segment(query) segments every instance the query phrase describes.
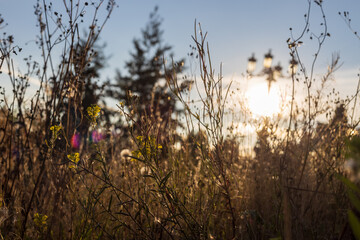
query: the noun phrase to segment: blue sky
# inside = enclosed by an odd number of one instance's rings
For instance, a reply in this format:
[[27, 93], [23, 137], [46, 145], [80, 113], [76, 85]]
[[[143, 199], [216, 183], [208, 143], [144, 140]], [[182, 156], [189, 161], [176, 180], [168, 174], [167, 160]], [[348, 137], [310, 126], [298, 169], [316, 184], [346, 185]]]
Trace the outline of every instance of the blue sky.
[[[159, 5], [159, 11], [164, 20], [163, 26], [165, 31], [164, 39], [174, 47], [176, 56], [185, 56], [190, 51], [189, 46], [192, 42], [191, 36], [194, 32], [194, 23], [195, 19], [202, 24], [203, 30], [208, 32], [208, 37], [214, 62], [218, 63], [223, 62], [225, 75], [245, 72], [247, 59], [253, 51], [260, 60], [270, 47], [275, 55], [275, 62], [280, 61], [285, 65], [288, 61], [288, 49], [285, 40], [290, 36], [289, 27], [293, 28], [295, 33], [300, 33], [304, 24], [303, 16], [307, 9], [307, 0], [295, 0], [215, 1], [141, 1], [119, 1], [119, 7], [104, 32], [103, 39], [108, 43], [109, 49], [117, 48], [117, 44], [122, 46], [113, 58], [114, 62], [121, 62], [128, 56], [128, 52], [131, 47], [131, 39], [135, 36], [139, 36], [140, 29], [145, 25], [149, 13], [155, 5]], [[360, 17], [355, 9], [360, 9], [360, 0], [347, 0], [341, 1], [333, 0], [324, 2], [325, 12], [327, 16], [329, 31], [332, 37], [325, 43], [323, 52], [319, 61], [319, 66], [326, 66], [330, 59], [332, 52], [339, 52], [344, 63], [343, 69], [359, 68], [360, 60], [360, 41], [352, 35], [338, 14], [339, 11], [350, 11], [354, 28], [360, 30]], [[311, 59], [315, 50], [307, 35], [304, 40], [305, 44], [302, 50], [305, 60]], [[318, 8], [313, 4], [311, 27], [315, 30], [319, 29], [320, 20]]]
[[[163, 25], [165, 41], [174, 47], [175, 57], [185, 57], [190, 50], [189, 46], [192, 42], [191, 35], [193, 35], [195, 19], [202, 24], [203, 31], [207, 31], [213, 62], [216, 66], [223, 62], [223, 75], [231, 77], [236, 81], [246, 69], [247, 58], [254, 52], [260, 63], [265, 53], [271, 48], [274, 55], [274, 63], [281, 62], [285, 68], [289, 59], [289, 51], [286, 44], [286, 39], [290, 36], [289, 27], [293, 28], [296, 36], [304, 26], [304, 15], [307, 10], [307, 0], [255, 0], [251, 1], [233, 0], [222, 1], [208, 0], [191, 1], [187, 0], [178, 1], [162, 0], [140, 0], [126, 1], [118, 1], [119, 7], [115, 10], [104, 30], [101, 40], [108, 45], [104, 50], [111, 57], [108, 62], [108, 66], [104, 73], [104, 78], [111, 78], [114, 74], [116, 68], [122, 68], [125, 62], [129, 57], [129, 52], [132, 48], [132, 38], [140, 36], [140, 29], [144, 27], [153, 8], [158, 5], [160, 14], [164, 20]], [[360, 68], [360, 41], [352, 34], [338, 14], [339, 11], [349, 11], [354, 29], [360, 31], [360, 0], [324, 0], [324, 8], [328, 23], [328, 28], [331, 35], [325, 43], [316, 66], [319, 73], [324, 72], [333, 52], [339, 52], [343, 66], [335, 75], [337, 79], [335, 85], [345, 92], [352, 90], [356, 87], [357, 79], [356, 75]], [[23, 56], [36, 49], [34, 41], [37, 31], [35, 27], [36, 19], [33, 13], [34, 0], [0, 0], [1, 6], [0, 12], [9, 25], [3, 30], [14, 35], [16, 41], [19, 45], [29, 49]], [[316, 49], [313, 41], [309, 41], [309, 34], [304, 39], [304, 44], [300, 49], [304, 62], [309, 64]], [[315, 33], [319, 33], [321, 15], [317, 7], [313, 4], [310, 26]], [[260, 65], [256, 70], [260, 71]]]

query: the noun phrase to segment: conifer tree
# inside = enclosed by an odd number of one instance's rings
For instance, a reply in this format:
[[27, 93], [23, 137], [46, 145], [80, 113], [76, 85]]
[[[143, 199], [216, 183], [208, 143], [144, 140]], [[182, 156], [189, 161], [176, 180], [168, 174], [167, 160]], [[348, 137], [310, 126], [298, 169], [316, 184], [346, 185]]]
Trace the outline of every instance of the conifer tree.
[[[183, 71], [184, 59], [173, 61], [172, 47], [164, 42], [163, 38], [163, 30], [161, 30], [162, 19], [158, 14], [158, 7], [155, 7], [154, 11], [150, 13], [150, 18], [145, 28], [141, 32], [141, 38], [135, 38], [133, 41], [134, 50], [130, 53], [130, 60], [125, 63], [126, 75], [122, 75], [118, 69], [114, 84], [110, 84], [111, 89], [108, 90], [108, 95], [117, 100], [124, 102], [127, 107], [131, 105], [129, 95], [136, 96], [138, 100], [137, 108], [135, 112], [138, 121], [142, 115], [157, 115], [160, 119], [165, 120], [171, 119], [171, 114], [175, 111], [180, 111], [175, 108], [176, 100], [174, 96], [167, 90], [166, 81], [166, 75], [174, 72], [179, 73]], [[164, 69], [167, 69], [166, 73]]]

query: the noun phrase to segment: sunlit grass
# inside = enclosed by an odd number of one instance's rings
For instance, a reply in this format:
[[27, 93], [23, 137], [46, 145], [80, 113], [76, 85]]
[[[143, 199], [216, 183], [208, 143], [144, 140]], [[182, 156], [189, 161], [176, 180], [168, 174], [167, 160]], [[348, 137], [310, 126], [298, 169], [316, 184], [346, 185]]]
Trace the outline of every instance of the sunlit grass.
[[[139, 93], [126, 92], [127, 98], [119, 103], [116, 109], [100, 104], [105, 90], [91, 81], [94, 75], [86, 73], [93, 45], [75, 50], [78, 25], [70, 21], [68, 39], [55, 43], [65, 47], [58, 69], [49, 59], [56, 59], [51, 47], [43, 49], [47, 56], [32, 77], [44, 80], [36, 95], [26, 105], [23, 97], [27, 86], [22, 85], [27, 79], [7, 75], [13, 86], [12, 98], [3, 97], [0, 107], [0, 148], [1, 152], [0, 171], [0, 238], [13, 239], [252, 239], [352, 239], [346, 216], [349, 205], [346, 189], [338, 176], [357, 173], [360, 141], [348, 145], [349, 139], [359, 135], [357, 128], [360, 122], [350, 125], [349, 107], [355, 100], [337, 99], [338, 95], [322, 99], [324, 88], [315, 89], [308, 77], [297, 74], [309, 95], [292, 99], [291, 91], [284, 95], [280, 90], [278, 83], [273, 83], [269, 91], [266, 80], [255, 77], [249, 80], [248, 88], [236, 88], [219, 75], [211, 63], [210, 50], [206, 42], [206, 34], [195, 27], [193, 60], [199, 69], [195, 82], [191, 77], [179, 76], [164, 67], [166, 86], [152, 86], [149, 101], [139, 101]], [[39, 47], [48, 46], [51, 33], [41, 27], [39, 32], [48, 37], [40, 40]], [[337, 65], [335, 61], [321, 80], [324, 87]], [[165, 104], [172, 100], [182, 109], [177, 111]], [[97, 32], [92, 32], [87, 42], [94, 43]], [[2, 57], [9, 63], [12, 59], [12, 51]], [[41, 1], [35, 14], [43, 15]], [[347, 162], [345, 170], [344, 164], [350, 156], [353, 160]], [[106, 11], [113, 8], [110, 1]], [[299, 44], [292, 44], [289, 48], [296, 48]], [[39, 26], [45, 23], [39, 17]], [[357, 218], [352, 214], [353, 224]], [[89, 30], [98, 29], [91, 25]], [[76, 58], [71, 54], [78, 51]], [[90, 4], [84, 1], [84, 8]]]

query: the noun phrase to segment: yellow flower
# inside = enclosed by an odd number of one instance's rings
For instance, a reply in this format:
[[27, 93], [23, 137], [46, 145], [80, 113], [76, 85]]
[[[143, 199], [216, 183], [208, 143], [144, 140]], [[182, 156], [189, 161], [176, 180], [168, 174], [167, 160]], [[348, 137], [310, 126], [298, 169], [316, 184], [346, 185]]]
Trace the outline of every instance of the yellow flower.
[[132, 152], [132, 155], [136, 157], [137, 158], [143, 158], [145, 159], [156, 158], [158, 152], [162, 149], [162, 145], [158, 144], [157, 143], [157, 139], [153, 136], [146, 136], [148, 137], [141, 136], [137, 136], [136, 138], [137, 140], [138, 150]]
[[87, 108], [87, 110], [89, 117], [98, 117], [101, 110], [101, 108], [95, 104], [93, 104]]
[[[51, 143], [50, 147], [53, 148], [55, 146], [55, 142], [57, 139], [59, 135], [59, 133], [62, 128], [63, 127], [56, 125], [54, 125], [50, 127], [50, 131], [52, 132], [52, 135], [50, 139], [50, 145]], [[45, 139], [46, 143], [47, 144], [48, 144], [46, 140]]]
[[101, 110], [101, 108], [95, 104], [93, 104], [87, 108], [87, 110], [88, 116], [91, 122], [96, 125], [96, 118], [98, 117]]
[[63, 127], [56, 125], [54, 125], [50, 127], [51, 132], [52, 130], [53, 138], [56, 139], [58, 135], [58, 133], [62, 128]]
[[43, 214], [35, 213], [34, 216], [34, 222], [35, 226], [39, 228], [40, 230], [45, 231], [47, 228], [47, 220], [48, 216], [44, 214], [43, 216]]
[[80, 160], [79, 153], [74, 153], [67, 155], [67, 156], [70, 161], [69, 169], [70, 168], [76, 168], [78, 163]]
[[56, 125], [54, 125], [50, 127], [50, 130], [54, 132], [57, 132], [61, 130], [62, 128], [63, 127]]

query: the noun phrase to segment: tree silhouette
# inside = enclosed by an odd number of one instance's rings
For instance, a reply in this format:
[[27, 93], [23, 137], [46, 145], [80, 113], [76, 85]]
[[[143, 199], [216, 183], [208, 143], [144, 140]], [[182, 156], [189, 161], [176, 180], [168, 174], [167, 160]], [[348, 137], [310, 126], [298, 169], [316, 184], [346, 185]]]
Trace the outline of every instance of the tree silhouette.
[[[161, 27], [162, 20], [158, 14], [158, 7], [155, 7], [153, 11], [150, 15], [149, 21], [146, 25], [145, 29], [141, 30], [142, 39], [135, 38], [133, 41], [134, 50], [130, 53], [131, 59], [124, 64], [127, 71], [127, 75], [122, 75], [118, 69], [114, 84], [109, 84], [110, 88], [107, 92], [110, 97], [124, 102], [126, 107], [131, 107], [131, 96], [138, 98], [133, 117], [136, 121], [140, 121], [142, 116], [154, 116], [162, 123], [166, 125], [171, 121], [171, 114], [175, 111], [179, 111], [176, 107], [176, 100], [172, 93], [167, 89], [166, 82], [167, 74], [179, 73], [183, 71], [184, 59], [177, 61], [173, 61], [172, 47], [164, 43]], [[167, 61], [166, 58], [171, 59], [171, 61]]]

